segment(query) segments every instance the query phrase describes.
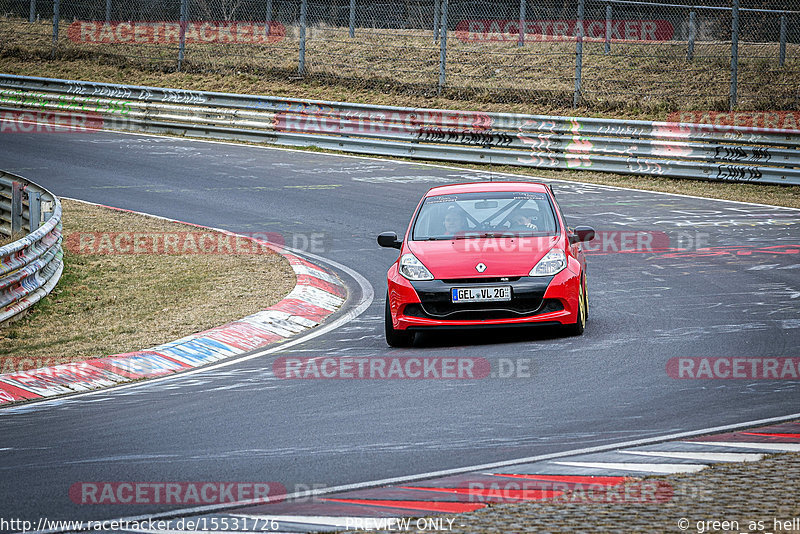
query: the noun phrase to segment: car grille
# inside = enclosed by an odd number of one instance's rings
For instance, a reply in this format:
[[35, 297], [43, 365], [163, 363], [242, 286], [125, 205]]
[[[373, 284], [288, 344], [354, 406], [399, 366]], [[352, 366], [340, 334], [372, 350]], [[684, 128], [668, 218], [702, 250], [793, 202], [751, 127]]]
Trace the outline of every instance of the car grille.
[[478, 320], [509, 319], [534, 316], [563, 310], [563, 306], [558, 299], [544, 299], [532, 298], [530, 299], [519, 299], [513, 304], [509, 302], [487, 303], [473, 303], [455, 304], [443, 302], [427, 302], [420, 304], [410, 304], [406, 306], [403, 313], [409, 316], [424, 318], [454, 320]]
[[450, 279], [443, 279], [442, 282], [449, 284], [465, 284], [488, 283], [503, 283], [514, 282], [518, 281], [521, 277], [496, 277], [492, 278], [472, 278]]
[[[461, 279], [465, 281], [443, 280], [416, 281], [411, 282], [421, 302], [415, 307], [407, 307], [406, 315], [447, 320], [473, 320], [519, 318], [562, 309], [559, 301], [552, 303], [545, 302], [544, 295], [553, 277], [509, 277], [509, 281], [502, 281], [498, 278]], [[478, 288], [492, 285], [510, 285], [512, 292], [511, 301], [453, 303], [451, 299], [452, 287], [467, 286]], [[553, 306], [560, 306], [556, 310]]]

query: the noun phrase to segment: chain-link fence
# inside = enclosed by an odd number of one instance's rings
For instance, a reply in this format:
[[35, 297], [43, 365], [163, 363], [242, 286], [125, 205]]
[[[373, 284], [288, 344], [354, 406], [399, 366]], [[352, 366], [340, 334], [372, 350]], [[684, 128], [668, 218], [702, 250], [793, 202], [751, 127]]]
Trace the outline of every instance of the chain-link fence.
[[798, 109], [800, 105], [800, 0], [706, 0], [701, 7], [682, 0], [664, 3], [628, 0], [376, 0], [0, 0], [0, 54], [30, 58], [96, 59], [140, 67], [197, 72], [246, 72], [259, 76], [314, 80], [342, 90], [341, 98], [358, 89], [431, 96], [441, 92], [452, 98], [480, 101], [585, 105], [596, 109], [635, 108], [648, 109]]

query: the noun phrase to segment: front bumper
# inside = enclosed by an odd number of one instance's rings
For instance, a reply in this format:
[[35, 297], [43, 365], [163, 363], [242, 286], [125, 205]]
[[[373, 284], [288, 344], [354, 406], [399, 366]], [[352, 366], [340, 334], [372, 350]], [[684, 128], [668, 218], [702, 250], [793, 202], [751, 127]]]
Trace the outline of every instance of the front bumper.
[[[494, 326], [521, 326], [540, 323], [563, 324], [574, 323], [577, 318], [579, 283], [579, 275], [567, 269], [551, 277], [518, 277], [503, 281], [497, 278], [489, 279], [411, 281], [402, 277], [394, 268], [389, 271], [388, 281], [390, 306], [394, 328], [401, 330], [419, 330], [435, 328], [448, 328]], [[500, 285], [511, 286], [512, 301], [500, 302], [462, 303], [451, 303], [451, 289], [455, 287], [471, 287], [475, 288]]]

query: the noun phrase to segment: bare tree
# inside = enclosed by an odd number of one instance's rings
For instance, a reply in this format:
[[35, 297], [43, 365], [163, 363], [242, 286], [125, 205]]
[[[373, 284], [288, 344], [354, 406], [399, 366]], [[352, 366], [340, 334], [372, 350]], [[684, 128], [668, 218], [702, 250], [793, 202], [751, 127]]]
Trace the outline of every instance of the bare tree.
[[242, 3], [242, 0], [195, 0], [195, 4], [198, 10], [199, 18], [206, 20], [220, 20], [229, 21], [234, 20], [235, 15]]

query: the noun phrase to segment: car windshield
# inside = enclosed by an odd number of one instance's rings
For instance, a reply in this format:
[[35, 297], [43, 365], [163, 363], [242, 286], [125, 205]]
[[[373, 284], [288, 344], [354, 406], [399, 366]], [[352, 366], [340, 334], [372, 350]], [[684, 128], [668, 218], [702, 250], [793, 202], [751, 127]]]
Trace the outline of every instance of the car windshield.
[[412, 235], [412, 240], [426, 240], [533, 235], [554, 235], [558, 230], [558, 224], [547, 193], [525, 192], [484, 192], [433, 196], [426, 198], [416, 219]]

